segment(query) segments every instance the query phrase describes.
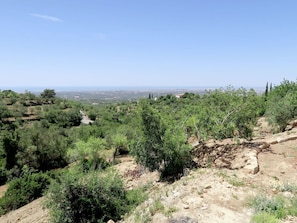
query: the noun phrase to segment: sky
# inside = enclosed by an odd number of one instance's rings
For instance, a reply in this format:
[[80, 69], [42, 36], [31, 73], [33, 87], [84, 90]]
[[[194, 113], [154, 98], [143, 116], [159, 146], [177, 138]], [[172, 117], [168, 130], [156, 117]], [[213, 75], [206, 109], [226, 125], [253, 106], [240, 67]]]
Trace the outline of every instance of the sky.
[[191, 86], [215, 86], [224, 87], [229, 85], [241, 87], [265, 87], [267, 82], [277, 85], [284, 79], [297, 81], [297, 0], [83, 0], [0, 0], [0, 88], [15, 87], [71, 87], [75, 86], [86, 87], [94, 86], [103, 87], [109, 86], [120, 87], [135, 86], [139, 87], [146, 86], [184, 87]]

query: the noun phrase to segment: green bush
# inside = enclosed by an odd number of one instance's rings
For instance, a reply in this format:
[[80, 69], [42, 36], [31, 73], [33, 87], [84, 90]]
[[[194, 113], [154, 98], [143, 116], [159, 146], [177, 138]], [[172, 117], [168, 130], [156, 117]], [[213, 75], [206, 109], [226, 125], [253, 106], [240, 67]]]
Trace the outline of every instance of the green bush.
[[46, 171], [58, 168], [64, 167], [67, 165], [66, 154], [67, 147], [70, 146], [71, 142], [67, 136], [67, 133], [63, 129], [59, 129], [56, 127], [44, 128], [39, 124], [37, 124], [32, 127], [28, 127], [21, 129], [20, 134], [20, 138], [18, 144], [18, 150], [16, 156], [17, 164], [20, 168], [25, 165], [40, 171]]
[[84, 172], [88, 172], [94, 170], [106, 169], [110, 164], [105, 159], [95, 156], [97, 157], [92, 157], [83, 159], [79, 161], [78, 167]]
[[289, 215], [293, 216], [297, 216], [297, 198], [295, 195], [294, 197], [290, 199], [290, 202], [292, 204], [288, 207], [288, 211]]
[[46, 205], [50, 209], [51, 217], [51, 222], [56, 223], [88, 222], [90, 223], [105, 222], [111, 219], [116, 221], [120, 219], [122, 215], [128, 211], [131, 206], [131, 203], [135, 202], [135, 196], [132, 195], [130, 202], [121, 180], [119, 176], [113, 172], [104, 172], [92, 171], [87, 174], [85, 174], [74, 171], [66, 174], [57, 181], [52, 184], [48, 192]]
[[289, 80], [284, 80], [281, 84], [275, 87], [269, 94], [267, 102], [267, 109], [265, 115], [268, 119], [269, 123], [274, 126], [275, 126], [278, 131], [284, 131], [289, 121], [293, 119], [297, 116], [297, 82], [287, 81]]
[[6, 184], [5, 183], [7, 179], [7, 171], [5, 167], [6, 163], [5, 162], [5, 158], [0, 158], [0, 185]]
[[100, 152], [106, 148], [106, 142], [105, 140], [101, 138], [97, 138], [93, 136], [91, 136], [85, 141], [81, 140], [77, 140], [73, 148], [69, 148], [67, 152], [67, 155], [69, 162], [82, 161], [86, 159], [87, 158], [90, 160], [95, 159], [95, 160], [100, 157]]
[[68, 111], [65, 111], [57, 109], [52, 109], [50, 110], [44, 114], [44, 117], [49, 123], [58, 125], [59, 126], [65, 128], [76, 126], [79, 126], [81, 122], [82, 116], [79, 111], [78, 109], [72, 109]]
[[251, 223], [279, 223], [280, 221], [275, 216], [270, 214], [266, 212], [260, 212], [256, 213], [256, 214], [252, 216]]
[[256, 213], [263, 212], [265, 212], [276, 217], [276, 218], [281, 219], [285, 218], [288, 214], [287, 208], [285, 204], [285, 200], [282, 197], [270, 198], [260, 196], [258, 197], [254, 197], [250, 202], [250, 204], [254, 209]]
[[24, 177], [13, 180], [8, 184], [8, 188], [4, 195], [0, 200], [0, 216], [10, 211], [18, 208], [29, 203], [34, 200], [42, 196], [44, 191], [47, 189], [50, 182], [50, 178], [47, 174], [41, 173], [36, 173], [32, 174], [26, 174]]
[[151, 171], [158, 170], [161, 174], [161, 179], [167, 179], [169, 180], [176, 179], [183, 174], [184, 168], [189, 167], [191, 159], [190, 148], [186, 143], [186, 135], [182, 127], [173, 125], [173, 119], [165, 115], [161, 116], [159, 112], [146, 103], [143, 103], [141, 112], [143, 125], [143, 133], [142, 137], [138, 143], [135, 143], [133, 151], [136, 157], [136, 161], [147, 167]]

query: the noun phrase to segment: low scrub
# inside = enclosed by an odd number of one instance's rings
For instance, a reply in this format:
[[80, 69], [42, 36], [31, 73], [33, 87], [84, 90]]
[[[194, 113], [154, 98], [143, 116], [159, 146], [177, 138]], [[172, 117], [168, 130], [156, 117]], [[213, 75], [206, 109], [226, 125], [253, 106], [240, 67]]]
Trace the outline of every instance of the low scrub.
[[0, 198], [0, 216], [10, 211], [18, 208], [29, 203], [34, 200], [42, 196], [44, 191], [47, 189], [50, 182], [50, 178], [47, 174], [41, 173], [36, 173], [32, 174], [28, 174], [24, 177], [13, 180], [9, 183], [8, 188], [6, 192], [2, 198]]
[[256, 223], [267, 222], [279, 222], [278, 219], [284, 219], [289, 215], [293, 216], [297, 216], [297, 201], [296, 197], [292, 198], [286, 198], [282, 196], [272, 197], [256, 196], [258, 197], [251, 198], [249, 202], [249, 205], [254, 209], [255, 213], [252, 218], [252, 222]]
[[118, 221], [121, 217], [121, 216], [130, 211], [135, 205], [142, 201], [139, 191], [133, 191], [127, 192], [124, 188], [120, 177], [112, 171], [91, 171], [87, 173], [78, 172], [78, 169], [72, 172], [69, 172], [52, 184], [48, 192], [46, 206], [50, 209], [51, 217], [51, 222], [56, 223], [63, 223], [82, 222], [97, 223], [106, 222], [111, 219]]
[[265, 212], [269, 214], [274, 215], [276, 218], [281, 219], [285, 218], [287, 215], [285, 200], [281, 197], [269, 198], [261, 196], [257, 197], [256, 197], [251, 200], [250, 204], [254, 209], [256, 213], [261, 212]]
[[251, 220], [251, 223], [280, 223], [280, 220], [278, 219], [273, 215], [266, 212], [259, 212], [254, 215], [253, 216]]

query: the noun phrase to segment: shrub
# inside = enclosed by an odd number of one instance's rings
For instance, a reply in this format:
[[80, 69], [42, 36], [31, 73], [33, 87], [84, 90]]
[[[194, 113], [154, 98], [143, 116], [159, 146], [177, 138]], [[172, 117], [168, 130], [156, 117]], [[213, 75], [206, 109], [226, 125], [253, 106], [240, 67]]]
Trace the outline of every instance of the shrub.
[[254, 215], [253, 216], [251, 220], [251, 223], [278, 223], [280, 222], [275, 216], [270, 214], [266, 212], [259, 212]]
[[33, 174], [26, 174], [24, 177], [13, 180], [9, 183], [8, 188], [4, 195], [0, 200], [0, 214], [2, 215], [10, 211], [18, 208], [29, 203], [34, 200], [42, 196], [43, 192], [47, 189], [50, 182], [50, 178], [47, 174], [41, 173], [35, 173]]
[[104, 159], [96, 156], [96, 157], [85, 158], [85, 159], [80, 160], [78, 167], [84, 172], [88, 172], [94, 170], [106, 169], [110, 164]]
[[52, 184], [48, 193], [46, 205], [50, 209], [51, 217], [51, 221], [55, 223], [89, 222], [91, 223], [99, 222], [99, 223], [108, 221], [110, 219], [119, 220], [123, 214], [129, 210], [130, 204], [128, 200], [127, 195], [122, 182], [119, 176], [113, 172], [104, 172], [92, 171], [87, 174], [85, 174], [74, 171], [66, 174], [57, 181]]
[[5, 158], [0, 158], [0, 185], [6, 184], [5, 183], [7, 179], [7, 171], [5, 167]]
[[289, 215], [293, 216], [297, 216], [297, 198], [295, 195], [294, 197], [290, 199], [290, 202], [292, 204], [288, 207], [288, 211]]
[[95, 121], [97, 117], [97, 115], [96, 111], [92, 110], [91, 109], [88, 113], [88, 117], [92, 120]]
[[284, 80], [281, 84], [277, 86], [269, 93], [269, 97], [268, 97], [266, 114], [265, 114], [269, 121], [273, 126], [277, 127], [279, 131], [284, 131], [286, 127], [288, 122], [293, 119], [297, 116], [297, 94], [296, 96], [297, 88], [297, 82], [287, 81], [289, 80]]
[[91, 136], [85, 141], [81, 140], [77, 140], [74, 147], [67, 150], [67, 156], [69, 160], [69, 162], [82, 161], [86, 159], [86, 158], [95, 160], [99, 158], [100, 156], [100, 152], [106, 148], [106, 142], [104, 139]]
[[27, 127], [21, 130], [20, 135], [20, 139], [18, 143], [18, 149], [16, 157], [18, 168], [26, 165], [37, 170], [44, 171], [64, 167], [67, 165], [66, 156], [66, 149], [71, 143], [64, 130], [53, 127], [47, 129], [37, 124], [32, 127]]
[[157, 110], [153, 108], [147, 103], [143, 103], [141, 112], [143, 124], [143, 135], [138, 144], [136, 143], [133, 151], [136, 156], [137, 163], [138, 162], [146, 167], [151, 171], [158, 170], [161, 174], [161, 179], [165, 179], [170, 180], [175, 179], [182, 175], [184, 168], [188, 167], [191, 160], [190, 147], [186, 143], [186, 134], [180, 126], [176, 127], [170, 117], [160, 115]]
[[265, 212], [269, 214], [274, 216], [279, 219], [285, 218], [288, 214], [287, 208], [285, 205], [285, 201], [282, 197], [270, 198], [262, 197], [264, 196], [258, 196], [260, 197], [256, 197], [251, 200], [250, 204], [254, 209], [256, 213]]

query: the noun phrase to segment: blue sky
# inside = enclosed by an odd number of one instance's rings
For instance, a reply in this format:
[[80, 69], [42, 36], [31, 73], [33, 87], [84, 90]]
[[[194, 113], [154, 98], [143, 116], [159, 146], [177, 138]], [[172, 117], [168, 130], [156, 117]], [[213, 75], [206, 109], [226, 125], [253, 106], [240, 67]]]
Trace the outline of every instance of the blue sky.
[[71, 86], [215, 86], [224, 87], [228, 85], [248, 87], [253, 86], [265, 86], [267, 81], [277, 85], [284, 79], [296, 81], [297, 73], [297, 1], [291, 0], [127, 0], [0, 0], [0, 25], [1, 29], [0, 42], [0, 88], [30, 86], [34, 87]]

